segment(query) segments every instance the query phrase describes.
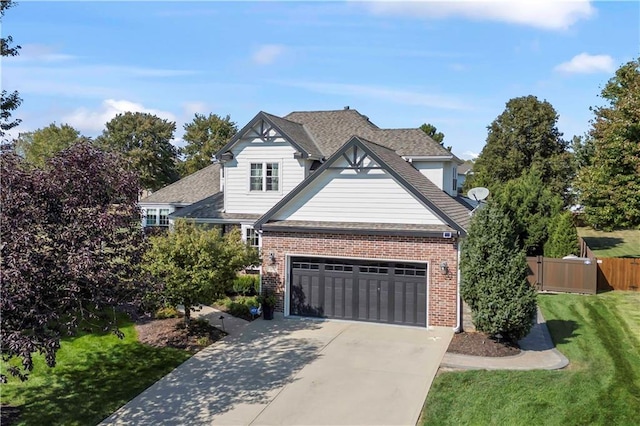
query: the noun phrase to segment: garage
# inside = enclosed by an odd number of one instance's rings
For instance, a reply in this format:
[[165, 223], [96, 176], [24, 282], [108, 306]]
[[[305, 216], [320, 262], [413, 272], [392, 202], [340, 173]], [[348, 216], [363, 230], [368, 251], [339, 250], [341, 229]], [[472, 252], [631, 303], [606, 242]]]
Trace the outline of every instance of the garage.
[[316, 258], [312, 257], [293, 257], [290, 261], [290, 315], [340, 319], [426, 327], [427, 309], [427, 267], [426, 263], [395, 262], [359, 259]]

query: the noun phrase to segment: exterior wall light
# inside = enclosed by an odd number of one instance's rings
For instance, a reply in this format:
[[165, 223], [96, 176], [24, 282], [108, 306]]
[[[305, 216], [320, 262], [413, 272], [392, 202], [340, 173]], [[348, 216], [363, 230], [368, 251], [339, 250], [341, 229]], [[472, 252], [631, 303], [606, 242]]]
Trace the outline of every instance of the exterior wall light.
[[446, 261], [442, 261], [444, 262], [441, 262], [440, 267], [441, 272], [446, 275], [447, 273], [448, 275], [449, 269]]

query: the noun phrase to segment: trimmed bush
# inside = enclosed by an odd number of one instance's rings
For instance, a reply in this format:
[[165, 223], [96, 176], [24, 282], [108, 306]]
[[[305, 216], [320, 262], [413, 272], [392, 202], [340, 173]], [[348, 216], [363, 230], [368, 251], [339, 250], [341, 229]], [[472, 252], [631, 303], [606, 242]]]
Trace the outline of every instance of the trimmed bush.
[[161, 319], [176, 318], [181, 317], [182, 314], [174, 307], [170, 306], [166, 306], [159, 308], [155, 313], [155, 318], [157, 319]]
[[256, 307], [260, 305], [257, 296], [238, 296], [233, 299], [227, 297], [217, 300], [215, 304], [224, 308], [224, 311], [233, 316], [246, 319], [253, 319], [250, 311], [251, 307]]
[[472, 310], [473, 321], [478, 331], [494, 335], [499, 334], [514, 341], [525, 337], [531, 329], [533, 317], [536, 311], [536, 290], [527, 282], [528, 268], [524, 250], [519, 248], [513, 224], [509, 218], [496, 203], [489, 202], [487, 206], [477, 211], [472, 221], [466, 238], [462, 244], [461, 261], [460, 265], [462, 277], [461, 294]]

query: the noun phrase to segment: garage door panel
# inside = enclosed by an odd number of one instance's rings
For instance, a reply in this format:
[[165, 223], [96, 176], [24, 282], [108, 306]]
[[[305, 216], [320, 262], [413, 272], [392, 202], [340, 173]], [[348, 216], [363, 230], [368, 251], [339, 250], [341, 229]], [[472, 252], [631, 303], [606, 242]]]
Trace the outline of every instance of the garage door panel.
[[426, 325], [426, 264], [408, 264], [362, 260], [299, 258], [292, 258], [290, 314], [295, 315], [312, 316], [409, 325]]

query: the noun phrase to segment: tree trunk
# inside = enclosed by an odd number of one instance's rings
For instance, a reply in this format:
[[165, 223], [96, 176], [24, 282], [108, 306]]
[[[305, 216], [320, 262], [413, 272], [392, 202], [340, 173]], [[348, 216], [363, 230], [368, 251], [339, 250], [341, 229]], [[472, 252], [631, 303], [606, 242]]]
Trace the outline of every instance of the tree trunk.
[[191, 324], [191, 312], [190, 308], [185, 305], [184, 312], [185, 310], [185, 323], [188, 328]]

